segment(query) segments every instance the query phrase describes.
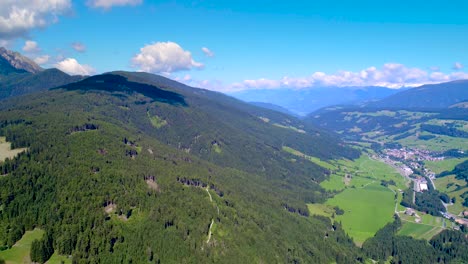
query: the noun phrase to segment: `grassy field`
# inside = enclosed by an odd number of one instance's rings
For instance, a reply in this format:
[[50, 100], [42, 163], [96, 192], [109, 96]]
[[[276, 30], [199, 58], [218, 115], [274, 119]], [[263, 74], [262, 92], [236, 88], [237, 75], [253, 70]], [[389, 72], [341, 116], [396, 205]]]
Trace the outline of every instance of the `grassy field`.
[[415, 148], [432, 150], [433, 151], [443, 151], [451, 149], [459, 149], [463, 146], [467, 146], [466, 139], [462, 138], [452, 137], [441, 135], [436, 135], [436, 137], [432, 139], [428, 140], [420, 140], [415, 136], [411, 136], [397, 141], [404, 146], [407, 146]]
[[335, 166], [327, 162], [323, 161], [318, 158], [310, 156], [307, 155], [299, 151], [289, 147], [285, 146], [282, 147], [283, 151], [285, 151], [296, 156], [301, 157], [305, 159], [307, 159], [316, 164], [327, 169], [331, 170], [335, 169]]
[[311, 215], [319, 215], [329, 217], [331, 217], [335, 211], [332, 206], [324, 204], [307, 204], [309, 211]]
[[417, 239], [422, 239], [429, 240], [434, 236], [443, 230], [443, 228], [439, 226], [439, 227], [421, 224], [419, 224], [411, 222], [403, 222], [403, 225], [398, 234], [404, 236], [410, 236]]
[[437, 174], [438, 174], [444, 171], [450, 171], [454, 169], [456, 165], [457, 165], [463, 162], [468, 159], [468, 158], [453, 158], [451, 159], [446, 159], [439, 161], [426, 161], [424, 162], [426, 167], [431, 170]]
[[468, 186], [464, 180], [455, 179], [455, 175], [450, 175], [448, 176], [435, 179], [435, 184], [438, 190], [442, 192], [447, 194], [451, 198], [455, 198], [456, 199], [455, 203], [447, 208], [449, 212], [457, 215], [464, 210], [468, 210], [468, 208], [463, 206], [462, 203], [463, 199], [462, 199], [461, 195], [467, 191], [468, 191]]
[[[6, 264], [18, 264], [31, 263], [30, 258], [30, 251], [32, 242], [37, 239], [41, 239], [45, 232], [42, 230], [37, 228], [31, 231], [26, 231], [22, 238], [10, 249], [4, 251], [0, 251], [0, 259], [4, 259], [6, 262]], [[59, 263], [72, 264], [71, 258], [54, 253], [46, 264], [61, 264]]]
[[410, 236], [419, 239], [423, 239], [428, 240], [440, 232], [444, 229], [446, 224], [451, 225], [451, 223], [443, 218], [434, 216], [417, 211], [414, 212], [420, 216], [421, 222], [419, 223], [415, 222], [416, 217], [407, 215], [403, 213], [398, 214], [402, 220], [403, 225], [401, 229], [398, 233], [400, 235]]
[[149, 112], [147, 112], [148, 118], [149, 118], [151, 123], [153, 127], [158, 128], [158, 129], [166, 125], [167, 125], [167, 121], [163, 119], [156, 115], [152, 116], [151, 116]]
[[[407, 183], [405, 179], [392, 167], [380, 161], [373, 159], [366, 155], [362, 155], [359, 159], [353, 161], [349, 160], [340, 160], [332, 164], [335, 168], [331, 169], [332, 173], [329, 179], [321, 183], [322, 187], [328, 190], [342, 190], [348, 187], [362, 187], [372, 183], [380, 183], [381, 179], [386, 181], [393, 180], [398, 188], [404, 189]], [[347, 174], [351, 177], [350, 181], [346, 184], [345, 177]]]
[[72, 262], [71, 258], [69, 258], [65, 256], [59, 255], [56, 253], [54, 253], [51, 257], [46, 263], [47, 264], [60, 264], [62, 263], [67, 264], [71, 264]]
[[11, 145], [8, 141], [7, 143], [5, 137], [0, 137], [0, 161], [4, 161], [6, 158], [10, 158], [10, 159], [14, 157], [18, 154], [26, 150], [26, 148], [11, 149]]
[[394, 208], [395, 204], [393, 192], [387, 188], [380, 185], [380, 183], [372, 183], [363, 188], [349, 188], [338, 194], [325, 203], [331, 206], [338, 206], [346, 212], [342, 215], [337, 215], [336, 219], [342, 223], [344, 229], [354, 240], [356, 244], [361, 245], [367, 239], [373, 236], [381, 228], [393, 220]]
[[35, 229], [32, 231], [27, 231], [19, 241], [10, 249], [4, 251], [0, 251], [0, 258], [5, 260], [7, 264], [16, 264], [31, 263], [29, 254], [32, 242], [37, 239], [41, 239], [44, 235], [44, 231], [40, 229]]

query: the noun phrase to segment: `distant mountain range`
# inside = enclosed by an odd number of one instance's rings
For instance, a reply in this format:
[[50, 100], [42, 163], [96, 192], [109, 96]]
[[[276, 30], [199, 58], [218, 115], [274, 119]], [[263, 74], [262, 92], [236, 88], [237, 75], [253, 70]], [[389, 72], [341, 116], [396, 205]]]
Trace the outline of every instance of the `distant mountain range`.
[[458, 107], [465, 106], [468, 99], [468, 80], [460, 80], [445, 83], [424, 85], [416, 88], [409, 88], [393, 89], [382, 87], [327, 87], [303, 89], [259, 89], [236, 92], [229, 94], [235, 97], [248, 102], [254, 102], [253, 104], [285, 113], [288, 113], [300, 116], [304, 116], [321, 108], [337, 105], [357, 106], [373, 108], [414, 109], [438, 109], [447, 108], [453, 105], [459, 104]]
[[12, 96], [16, 96], [40, 91], [77, 81], [82, 80], [84, 76], [71, 76], [57, 69], [43, 69], [33, 61], [19, 53], [10, 51], [0, 46], [0, 99], [6, 98]]
[[425, 85], [396, 93], [381, 100], [366, 105], [369, 107], [385, 108], [406, 109], [436, 109], [447, 108], [451, 106], [468, 100], [468, 80], [459, 80], [445, 83]]
[[381, 99], [396, 93], [401, 92], [401, 90], [392, 89], [383, 87], [318, 87], [320, 88], [296, 89], [263, 89], [247, 90], [231, 93], [230, 95], [247, 102], [259, 102], [273, 104], [286, 109], [291, 112], [300, 116], [304, 116], [316, 110], [326, 106], [341, 104], [354, 104]]

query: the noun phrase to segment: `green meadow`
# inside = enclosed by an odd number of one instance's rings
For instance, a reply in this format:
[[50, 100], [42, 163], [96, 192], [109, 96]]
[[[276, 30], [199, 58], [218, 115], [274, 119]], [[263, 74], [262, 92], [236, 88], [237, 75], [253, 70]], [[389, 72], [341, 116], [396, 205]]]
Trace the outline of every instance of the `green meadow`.
[[341, 222], [345, 231], [353, 238], [357, 245], [361, 245], [367, 239], [373, 236], [381, 228], [393, 220], [394, 208], [395, 206], [394, 193], [387, 188], [380, 185], [380, 183], [372, 183], [362, 188], [348, 188], [327, 201], [326, 204], [339, 207], [345, 211], [343, 215], [339, 215], [335, 216], [336, 220]]
[[[22, 238], [11, 248], [0, 252], [0, 259], [5, 260], [6, 264], [18, 264], [31, 263], [30, 257], [30, 253], [31, 245], [34, 240], [39, 240], [43, 237], [45, 232], [42, 230], [37, 228], [31, 231], [26, 231]], [[71, 259], [65, 256], [59, 255], [55, 252], [51, 257], [45, 264], [62, 264], [60, 263], [70, 264], [72, 263]]]
[[404, 236], [410, 236], [416, 239], [422, 239], [429, 240], [434, 236], [443, 230], [443, 228], [439, 226], [440, 227], [428, 225], [415, 223], [411, 222], [403, 222], [403, 227], [399, 230], [398, 234]]
[[[382, 180], [388, 181], [393, 180], [398, 188], [404, 189], [407, 183], [405, 179], [392, 167], [380, 161], [373, 159], [366, 155], [362, 155], [359, 159], [353, 161], [347, 160], [340, 160], [337, 162], [333, 163], [335, 169], [331, 169], [332, 174], [329, 179], [322, 182], [321, 186], [328, 190], [342, 190], [348, 187], [363, 187], [371, 183], [378, 183]], [[347, 174], [351, 179], [345, 179]]]
[[14, 264], [31, 263], [30, 258], [30, 251], [32, 242], [37, 239], [41, 239], [45, 232], [40, 229], [35, 229], [31, 231], [26, 231], [22, 238], [11, 248], [0, 252], [0, 259], [4, 259], [6, 262], [6, 264]]
[[458, 149], [462, 146], [466, 146], [466, 139], [463, 138], [453, 137], [442, 135], [437, 135], [433, 134], [437, 137], [429, 140], [422, 140], [415, 136], [411, 136], [397, 141], [405, 146], [422, 149], [426, 149], [434, 151], [443, 151], [451, 149]]
[[438, 190], [442, 192], [447, 194], [451, 199], [455, 197], [455, 202], [453, 205], [449, 205], [447, 208], [449, 212], [457, 215], [464, 210], [468, 210], [468, 208], [462, 205], [463, 200], [462, 195], [468, 191], [468, 187], [466, 182], [464, 180], [456, 179], [454, 175], [449, 175], [435, 180], [435, 184]]
[[446, 159], [439, 161], [426, 161], [424, 162], [426, 167], [431, 170], [437, 174], [438, 174], [444, 171], [450, 171], [454, 169], [456, 165], [457, 165], [463, 162], [468, 159], [468, 158], [453, 158], [451, 159]]

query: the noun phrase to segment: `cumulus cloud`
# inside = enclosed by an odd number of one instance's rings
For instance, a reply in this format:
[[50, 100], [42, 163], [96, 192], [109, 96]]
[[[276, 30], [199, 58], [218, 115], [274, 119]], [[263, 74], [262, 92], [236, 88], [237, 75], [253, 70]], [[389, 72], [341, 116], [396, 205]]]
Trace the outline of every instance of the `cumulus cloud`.
[[27, 40], [25, 43], [25, 44], [22, 49], [23, 51], [32, 53], [36, 53], [40, 51], [40, 49], [37, 43], [38, 42]]
[[208, 57], [213, 57], [215, 55], [211, 50], [206, 47], [202, 47], [202, 49], [201, 49], [204, 54]]
[[74, 42], [73, 44], [72, 42], [72, 48], [76, 51], [82, 53], [86, 51], [86, 46], [82, 43], [78, 42]]
[[0, 7], [0, 39], [13, 39], [25, 36], [31, 30], [37, 28], [42, 28], [58, 21], [58, 16], [62, 15], [70, 10], [71, 6], [71, 0], [37, 0], [33, 1], [29, 0], [2, 0]]
[[54, 66], [62, 71], [67, 73], [71, 75], [91, 75], [95, 73], [95, 69], [88, 65], [83, 65], [79, 63], [76, 59], [72, 58], [67, 58], [55, 64]]
[[348, 71], [340, 71], [334, 74], [327, 74], [323, 72], [313, 72], [310, 76], [302, 77], [289, 77], [287, 76], [277, 80], [264, 78], [258, 79], [245, 80], [241, 82], [231, 84], [227, 89], [231, 91], [250, 89], [265, 89], [288, 88], [292, 88], [296, 89], [318, 87], [335, 86], [341, 87], [348, 86], [380, 86], [392, 88], [413, 87], [431, 83], [437, 83], [461, 79], [468, 79], [468, 73], [463, 72], [443, 73], [437, 70], [430, 73], [421, 69], [408, 67], [402, 64], [394, 63], [386, 63], [381, 68], [371, 67], [356, 72]]
[[455, 70], [460, 70], [464, 68], [464, 65], [463, 64], [459, 62], [455, 62], [452, 68]]
[[147, 45], [140, 49], [140, 53], [136, 54], [132, 59], [132, 66], [142, 71], [154, 73], [166, 73], [166, 74], [179, 71], [188, 70], [195, 68], [202, 69], [204, 65], [195, 61], [194, 60], [190, 52], [185, 50], [175, 42], [157, 42], [152, 44]]
[[129, 5], [134, 6], [141, 4], [144, 0], [88, 0], [87, 3], [88, 6], [94, 8], [98, 8], [109, 9], [113, 7], [114, 6], [125, 6]]
[[47, 64], [45, 63], [49, 62], [50, 56], [48, 55], [41, 55], [43, 56], [39, 56], [33, 59], [35, 63], [39, 64], [40, 65]]

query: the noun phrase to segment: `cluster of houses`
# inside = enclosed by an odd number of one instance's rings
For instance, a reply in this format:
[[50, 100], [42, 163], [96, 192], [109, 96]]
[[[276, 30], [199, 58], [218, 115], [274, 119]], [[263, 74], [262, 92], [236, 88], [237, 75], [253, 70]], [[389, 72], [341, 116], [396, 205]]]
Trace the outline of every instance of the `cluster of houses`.
[[405, 160], [423, 161], [424, 160], [435, 161], [439, 161], [444, 159], [444, 157], [435, 157], [431, 151], [422, 149], [417, 149], [402, 148], [398, 149], [385, 149], [384, 152], [387, 155], [394, 158]]
[[466, 211], [464, 211], [462, 215], [465, 216], [463, 217], [459, 217], [450, 213], [446, 212], [440, 212], [444, 218], [451, 220], [452, 220], [456, 223], [460, 225], [463, 225], [468, 227], [468, 218], [463, 218], [468, 216], [468, 212]]

